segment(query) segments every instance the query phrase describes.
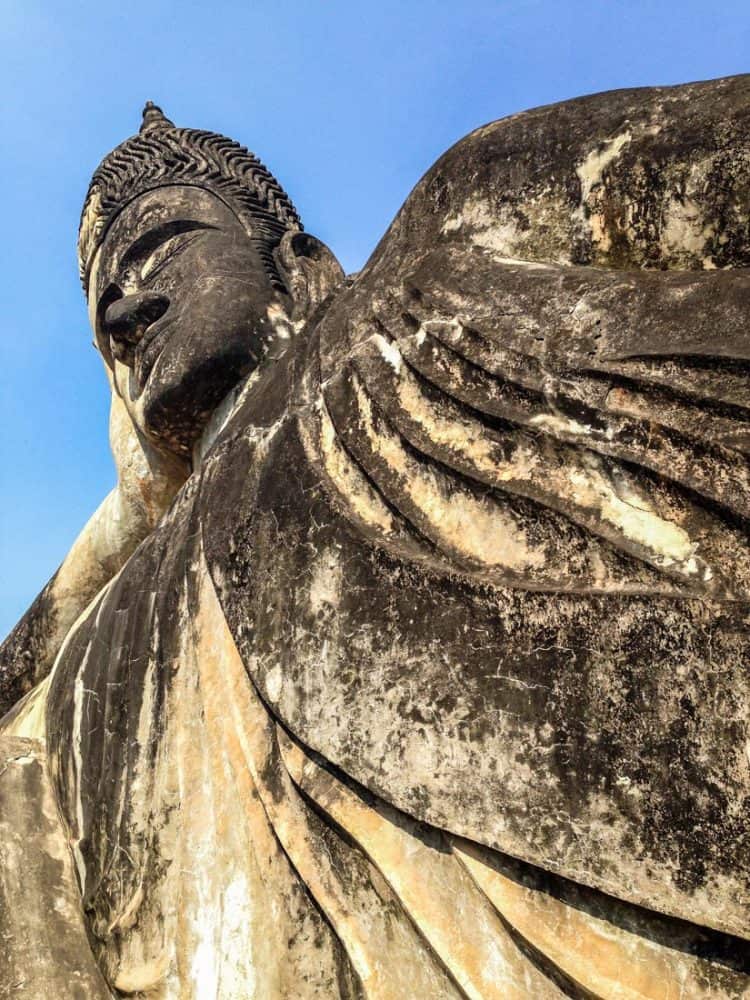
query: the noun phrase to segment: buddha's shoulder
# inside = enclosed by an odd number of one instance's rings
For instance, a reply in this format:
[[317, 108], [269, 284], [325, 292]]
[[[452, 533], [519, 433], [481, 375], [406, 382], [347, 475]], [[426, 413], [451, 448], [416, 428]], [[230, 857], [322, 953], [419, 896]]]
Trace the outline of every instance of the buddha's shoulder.
[[502, 185], [506, 198], [522, 193], [528, 196], [574, 181], [568, 194], [578, 200], [584, 187], [617, 161], [630, 162], [646, 154], [662, 162], [692, 160], [701, 150], [705, 154], [746, 143], [750, 108], [750, 74], [667, 87], [641, 87], [601, 92], [508, 115], [478, 127], [459, 140], [438, 159], [406, 201], [405, 210], [437, 216], [453, 194], [469, 194]]
[[[746, 181], [750, 130], [750, 74], [678, 86], [625, 89], [590, 95], [513, 114], [481, 126], [459, 140], [439, 158], [413, 190], [378, 249], [376, 258], [400, 267], [403, 255], [415, 249], [450, 243], [477, 246], [502, 257], [634, 269], [645, 266], [692, 267], [703, 265], [682, 255], [672, 258], [653, 236], [653, 219], [664, 219], [665, 230], [678, 227], [675, 203], [689, 199], [691, 213], [705, 224], [724, 229], [735, 217], [733, 205]], [[717, 251], [715, 268], [732, 264], [725, 252]]]

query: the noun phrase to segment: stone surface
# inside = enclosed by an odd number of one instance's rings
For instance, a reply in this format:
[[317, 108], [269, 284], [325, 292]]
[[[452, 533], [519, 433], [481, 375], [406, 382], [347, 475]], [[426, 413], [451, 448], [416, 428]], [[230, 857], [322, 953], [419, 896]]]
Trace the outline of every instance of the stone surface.
[[[750, 995], [750, 729], [748, 717], [750, 307], [750, 76], [678, 87], [619, 91], [528, 112], [482, 127], [446, 153], [416, 187], [363, 271], [347, 280], [328, 248], [305, 232], [288, 197], [258, 159], [224, 137], [177, 127], [149, 106], [142, 129], [99, 166], [84, 208], [79, 247], [91, 319], [113, 390], [122, 495], [159, 497], [120, 552], [94, 600], [79, 587], [64, 641], [32, 613], [46, 651], [33, 672], [18, 663], [28, 622], [5, 645], [7, 702], [54, 669], [0, 724], [9, 736], [46, 738], [55, 789], [74, 853], [91, 948], [108, 984], [123, 995], [195, 998], [249, 996], [733, 998]], [[86, 562], [75, 556], [65, 572], [84, 580]]]
[[77, 882], [64, 828], [47, 770], [43, 744], [36, 740], [2, 737], [0, 741], [0, 997], [16, 1000], [40, 1000], [43, 996], [67, 1000], [103, 1000], [112, 996], [92, 957], [84, 925]]

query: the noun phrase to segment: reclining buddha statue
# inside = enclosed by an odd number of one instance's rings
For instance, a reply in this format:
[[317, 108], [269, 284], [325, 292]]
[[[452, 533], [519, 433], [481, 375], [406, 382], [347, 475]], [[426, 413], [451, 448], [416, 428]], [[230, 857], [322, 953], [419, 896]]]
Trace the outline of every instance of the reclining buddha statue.
[[[212, 998], [722, 998], [750, 996], [750, 641], [750, 75], [677, 87], [619, 90], [530, 111], [479, 128], [450, 149], [418, 183], [362, 271], [347, 278], [329, 248], [304, 230], [292, 202], [262, 162], [232, 139], [175, 125], [150, 103], [139, 133], [108, 154], [93, 176], [82, 214], [78, 251], [92, 327], [113, 393], [110, 430], [119, 480], [53, 579], [1, 648], [2, 745], [6, 761], [36, 760], [40, 774], [3, 797], [3, 838], [44, 792], [46, 818], [63, 839], [59, 871], [78, 910], [80, 996]], [[34, 962], [0, 958], [0, 987], [17, 977], [72, 975], [39, 944]], [[40, 879], [23, 901], [49, 922], [55, 910]]]

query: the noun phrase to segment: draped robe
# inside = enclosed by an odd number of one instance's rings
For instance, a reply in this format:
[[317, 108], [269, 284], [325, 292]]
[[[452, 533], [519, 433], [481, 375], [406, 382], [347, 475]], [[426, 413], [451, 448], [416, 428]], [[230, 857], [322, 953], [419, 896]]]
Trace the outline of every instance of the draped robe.
[[[255, 382], [164, 522], [96, 602], [66, 644], [48, 693], [48, 741], [97, 957], [116, 988], [159, 996], [473, 996], [740, 996], [748, 984], [744, 882], [727, 842], [734, 817], [704, 807], [712, 835], [697, 839], [654, 816], [677, 795], [674, 772], [659, 766], [665, 739], [675, 740], [669, 713], [699, 679], [693, 670], [675, 691], [675, 660], [737, 642], [736, 626], [695, 600], [497, 590], [412, 564], [372, 543], [358, 524], [385, 514], [352, 489], [357, 469], [316, 420], [322, 414], [302, 396], [288, 409], [282, 401], [300, 392], [318, 348], [315, 336]], [[615, 683], [623, 658], [613, 657], [609, 622], [618, 614], [618, 642], [654, 651], [637, 669], [652, 702], [632, 695], [634, 679]], [[712, 698], [729, 702], [732, 673], [723, 668], [702, 680]], [[330, 483], [352, 490], [357, 521], [343, 518]], [[654, 637], [679, 628], [682, 653], [667, 659]], [[706, 717], [700, 742], [722, 737]], [[688, 864], [706, 876], [691, 885]], [[638, 737], [637, 745], [624, 746], [622, 732]]]

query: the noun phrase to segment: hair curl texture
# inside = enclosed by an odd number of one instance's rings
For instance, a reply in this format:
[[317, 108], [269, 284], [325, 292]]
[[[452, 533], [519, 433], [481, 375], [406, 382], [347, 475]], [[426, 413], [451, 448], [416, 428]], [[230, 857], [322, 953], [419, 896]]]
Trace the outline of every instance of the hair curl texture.
[[199, 186], [217, 195], [235, 211], [248, 230], [272, 282], [276, 287], [285, 288], [275, 261], [274, 252], [285, 232], [304, 228], [293, 204], [278, 182], [258, 158], [237, 142], [219, 134], [201, 130], [175, 127], [156, 105], [148, 101], [143, 112], [143, 121], [139, 133], [116, 147], [101, 163], [93, 175], [82, 210], [78, 242], [79, 271], [85, 292], [93, 259], [109, 225], [120, 210], [137, 196], [160, 187], [178, 184]]

